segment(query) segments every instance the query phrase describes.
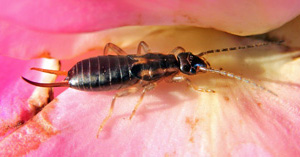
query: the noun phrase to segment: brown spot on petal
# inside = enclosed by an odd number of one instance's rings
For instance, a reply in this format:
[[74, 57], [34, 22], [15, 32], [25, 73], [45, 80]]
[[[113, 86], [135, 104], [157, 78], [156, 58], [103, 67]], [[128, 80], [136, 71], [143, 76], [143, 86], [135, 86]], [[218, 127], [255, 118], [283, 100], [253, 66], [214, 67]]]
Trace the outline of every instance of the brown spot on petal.
[[263, 105], [261, 103], [257, 103], [258, 107], [261, 107]]
[[176, 151], [175, 151], [171, 153], [165, 153], [165, 155], [163, 156], [167, 157], [171, 157], [176, 156]]
[[227, 102], [228, 101], [230, 100], [228, 96], [224, 96], [224, 98]]
[[194, 137], [190, 137], [189, 141], [192, 143], [194, 143]]
[[1, 120], [0, 131], [0, 140], [4, 138], [5, 138], [6, 135], [8, 135], [20, 127], [33, 115], [31, 111], [27, 110], [24, 110], [17, 114], [15, 112], [14, 116], [6, 120]]
[[2, 119], [1, 123], [2, 125], [0, 127], [0, 136], [3, 136], [9, 132], [11, 132], [18, 128], [25, 123], [24, 122], [23, 120], [18, 120], [21, 118], [18, 116], [14, 119], [16, 120], [10, 121], [12, 120], [8, 121], [3, 121]]
[[188, 118], [186, 118], [186, 122], [189, 126], [190, 125], [192, 131], [191, 132], [191, 138], [190, 136], [189, 141], [193, 143], [194, 142], [194, 138], [193, 135], [196, 129], [197, 123], [201, 120], [198, 118], [194, 119], [186, 117]]
[[[55, 135], [60, 132], [55, 128], [54, 128], [49, 120], [48, 116], [46, 112], [42, 112], [35, 117], [31, 120], [27, 122], [24, 126], [20, 128], [12, 134], [11, 134], [2, 140], [0, 144], [0, 156], [20, 156], [25, 155], [30, 152], [30, 151], [38, 148], [40, 144], [44, 142], [50, 138], [51, 136]], [[46, 108], [50, 110], [53, 108]]]
[[48, 51], [46, 50], [41, 52], [36, 56], [33, 58], [46, 58], [51, 59], [52, 57], [51, 58], [51, 53]]

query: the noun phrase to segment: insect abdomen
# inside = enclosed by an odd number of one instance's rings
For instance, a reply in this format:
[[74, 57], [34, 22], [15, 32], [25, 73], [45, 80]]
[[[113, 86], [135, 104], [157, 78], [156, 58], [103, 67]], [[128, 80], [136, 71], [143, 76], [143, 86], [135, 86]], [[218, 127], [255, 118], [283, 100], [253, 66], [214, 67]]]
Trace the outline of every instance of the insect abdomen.
[[127, 56], [115, 56], [110, 55], [106, 56], [100, 56], [83, 60], [79, 62], [68, 71], [68, 76], [70, 87], [81, 90], [92, 91], [98, 91], [115, 90], [127, 87], [137, 83], [139, 79], [133, 76], [130, 71], [131, 66], [134, 61]]

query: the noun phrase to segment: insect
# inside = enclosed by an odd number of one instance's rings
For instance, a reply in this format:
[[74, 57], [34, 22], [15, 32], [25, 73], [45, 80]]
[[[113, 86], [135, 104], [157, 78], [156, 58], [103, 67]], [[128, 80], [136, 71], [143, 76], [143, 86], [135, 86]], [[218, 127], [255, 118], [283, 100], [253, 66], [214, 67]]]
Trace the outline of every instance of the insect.
[[[78, 62], [67, 72], [65, 71], [59, 71], [36, 68], [30, 68], [33, 70], [59, 75], [66, 75], [65, 81], [53, 83], [42, 83], [34, 82], [22, 77], [25, 81], [33, 85], [43, 87], [68, 87], [84, 91], [98, 91], [119, 90], [114, 96], [111, 103], [109, 112], [102, 122], [97, 133], [97, 137], [109, 119], [112, 115], [116, 99], [136, 92], [142, 90], [140, 97], [131, 114], [130, 119], [134, 116], [146, 93], [156, 87], [158, 80], [169, 77], [171, 82], [181, 82], [185, 81], [189, 86], [198, 91], [215, 93], [215, 90], [199, 88], [193, 85], [191, 81], [185, 76], [208, 72], [217, 74], [239, 80], [277, 96], [275, 93], [264, 87], [248, 79], [242, 77], [238, 75], [221, 70], [213, 69], [203, 56], [210, 53], [222, 52], [263, 46], [271, 44], [279, 44], [283, 41], [275, 42], [266, 42], [243, 46], [219, 49], [202, 52], [196, 55], [195, 55], [181, 47], [177, 47], [167, 54], [161, 53], [151, 53], [148, 45], [142, 40], [137, 47], [137, 54], [129, 55], [115, 44], [107, 43], [104, 49], [104, 55], [86, 59]], [[118, 55], [107, 55], [110, 49]], [[146, 53], [142, 55], [142, 49]], [[177, 75], [180, 73], [185, 75]]]

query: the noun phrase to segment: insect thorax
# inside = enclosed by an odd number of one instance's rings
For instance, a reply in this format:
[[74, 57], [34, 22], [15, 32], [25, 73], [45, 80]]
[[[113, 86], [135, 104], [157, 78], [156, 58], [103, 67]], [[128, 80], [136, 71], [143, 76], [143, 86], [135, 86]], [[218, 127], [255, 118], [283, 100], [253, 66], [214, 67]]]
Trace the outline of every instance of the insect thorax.
[[178, 72], [179, 70], [179, 65], [177, 60], [175, 56], [171, 54], [169, 55], [150, 53], [140, 56], [131, 55], [132, 59], [135, 60], [131, 69], [132, 74], [136, 77], [143, 80], [148, 81], [156, 81], [162, 78], [162, 77], [166, 77]]

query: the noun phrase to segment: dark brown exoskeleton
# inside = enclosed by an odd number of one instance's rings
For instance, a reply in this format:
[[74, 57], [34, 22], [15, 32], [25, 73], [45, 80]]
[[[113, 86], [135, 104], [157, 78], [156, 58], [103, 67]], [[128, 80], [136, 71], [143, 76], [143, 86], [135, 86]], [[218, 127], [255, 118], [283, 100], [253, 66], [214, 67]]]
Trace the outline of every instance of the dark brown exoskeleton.
[[[25, 81], [33, 85], [43, 87], [69, 87], [80, 90], [87, 91], [98, 91], [119, 90], [112, 99], [111, 105], [109, 113], [102, 122], [98, 131], [97, 137], [112, 114], [116, 98], [137, 92], [141, 88], [142, 92], [138, 102], [131, 114], [130, 119], [133, 117], [137, 109], [141, 103], [145, 94], [156, 86], [157, 81], [170, 76], [172, 82], [179, 82], [186, 81], [189, 86], [198, 91], [207, 92], [215, 92], [212, 90], [195, 87], [188, 78], [176, 74], [181, 73], [188, 75], [195, 75], [198, 73], [210, 72], [233, 78], [250, 84], [274, 95], [276, 94], [262, 86], [240, 76], [224, 71], [218, 70], [211, 68], [209, 63], [202, 56], [209, 53], [221, 52], [249, 48], [264, 46], [270, 44], [279, 44], [282, 42], [267, 42], [244, 46], [220, 49], [212, 50], [204, 52], [194, 55], [190, 52], [186, 52], [184, 48], [180, 47], [177, 47], [168, 54], [156, 53], [151, 53], [147, 44], [142, 41], [138, 46], [137, 55], [127, 55], [121, 48], [111, 43], [107, 44], [104, 49], [104, 56], [100, 56], [83, 60], [74, 65], [68, 72], [34, 68], [31, 69], [58, 75], [68, 75], [63, 82], [51, 83], [40, 83], [34, 82], [22, 77]], [[107, 55], [109, 49], [113, 50], [118, 55]], [[142, 48], [146, 54], [141, 54]]]

